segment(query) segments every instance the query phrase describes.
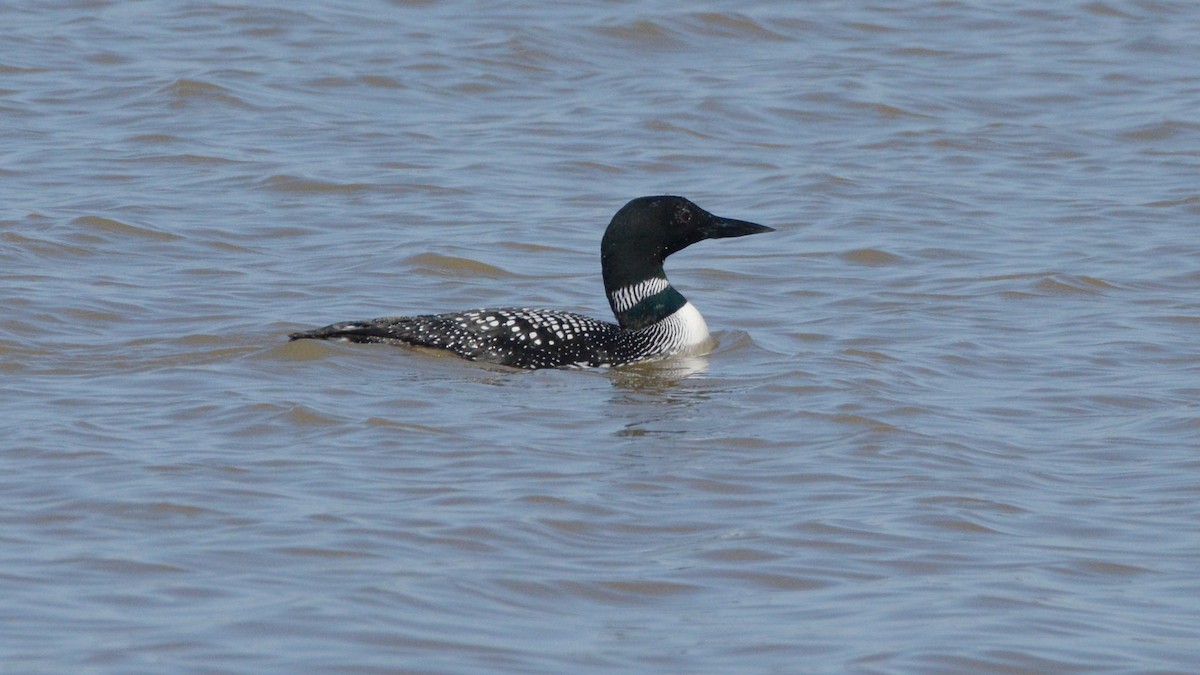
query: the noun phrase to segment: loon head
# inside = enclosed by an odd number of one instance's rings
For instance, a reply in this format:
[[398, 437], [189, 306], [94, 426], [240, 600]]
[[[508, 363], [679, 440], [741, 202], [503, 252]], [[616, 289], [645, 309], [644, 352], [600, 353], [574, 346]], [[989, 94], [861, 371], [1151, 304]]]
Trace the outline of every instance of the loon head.
[[745, 221], [722, 218], [708, 212], [683, 197], [673, 196], [652, 196], [633, 199], [615, 214], [603, 237], [601, 245], [601, 261], [606, 293], [617, 320], [624, 328], [637, 329], [654, 323], [677, 311], [686, 301], [666, 280], [662, 264], [668, 256], [702, 240], [742, 236], [773, 231], [773, 228]]

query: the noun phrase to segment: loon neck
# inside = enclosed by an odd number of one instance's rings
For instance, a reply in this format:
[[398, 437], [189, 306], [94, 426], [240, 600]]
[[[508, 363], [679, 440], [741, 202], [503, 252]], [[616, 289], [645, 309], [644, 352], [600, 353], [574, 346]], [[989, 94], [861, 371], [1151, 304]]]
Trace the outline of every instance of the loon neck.
[[606, 279], [606, 292], [610, 306], [620, 326], [626, 329], [635, 330], [647, 327], [669, 317], [685, 305], [688, 301], [670, 284], [660, 266], [656, 274], [631, 283], [622, 284]]

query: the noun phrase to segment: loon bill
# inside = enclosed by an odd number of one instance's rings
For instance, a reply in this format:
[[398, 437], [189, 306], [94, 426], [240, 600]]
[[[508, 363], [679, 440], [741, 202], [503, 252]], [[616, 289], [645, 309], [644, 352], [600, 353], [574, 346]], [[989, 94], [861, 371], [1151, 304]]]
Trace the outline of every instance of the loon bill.
[[702, 349], [710, 343], [708, 327], [699, 312], [668, 282], [662, 265], [668, 256], [702, 240], [771, 232], [773, 228], [744, 221], [717, 217], [679, 196], [652, 196], [633, 199], [615, 214], [601, 240], [601, 265], [606, 294], [618, 324], [609, 323], [572, 312], [519, 308], [485, 309], [435, 315], [392, 317], [339, 323], [313, 330], [290, 334], [290, 340], [321, 339], [420, 346], [447, 350], [467, 359], [526, 369], [566, 367], [613, 367]]

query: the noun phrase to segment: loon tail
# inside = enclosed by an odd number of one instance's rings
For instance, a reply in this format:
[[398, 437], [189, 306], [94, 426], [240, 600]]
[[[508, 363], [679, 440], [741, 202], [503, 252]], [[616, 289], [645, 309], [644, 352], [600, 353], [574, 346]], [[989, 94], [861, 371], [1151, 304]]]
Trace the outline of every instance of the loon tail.
[[344, 340], [356, 343], [369, 343], [407, 341], [409, 335], [404, 326], [402, 320], [395, 319], [385, 322], [380, 320], [368, 321], [344, 322], [335, 324], [312, 330], [292, 333], [288, 335], [291, 341], [306, 339], [333, 340]]

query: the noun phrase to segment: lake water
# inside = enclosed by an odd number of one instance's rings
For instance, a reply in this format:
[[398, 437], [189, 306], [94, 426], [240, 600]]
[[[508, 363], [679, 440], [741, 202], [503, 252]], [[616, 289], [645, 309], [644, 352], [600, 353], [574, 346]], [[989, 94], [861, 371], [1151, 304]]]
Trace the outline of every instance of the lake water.
[[[0, 3], [0, 597], [0, 671], [7, 673], [1195, 672], [1200, 654], [1200, 4], [1151, 0], [855, 3], [437, 2], [195, 4], [148, 1]], [[673, 283], [703, 312], [720, 344], [710, 355], [612, 371], [513, 372], [395, 347], [285, 341], [286, 333], [341, 320], [497, 306], [555, 307], [610, 318], [599, 275], [599, 237], [612, 214], [633, 196], [682, 193], [713, 213], [775, 226], [774, 234], [699, 244], [667, 261]]]

